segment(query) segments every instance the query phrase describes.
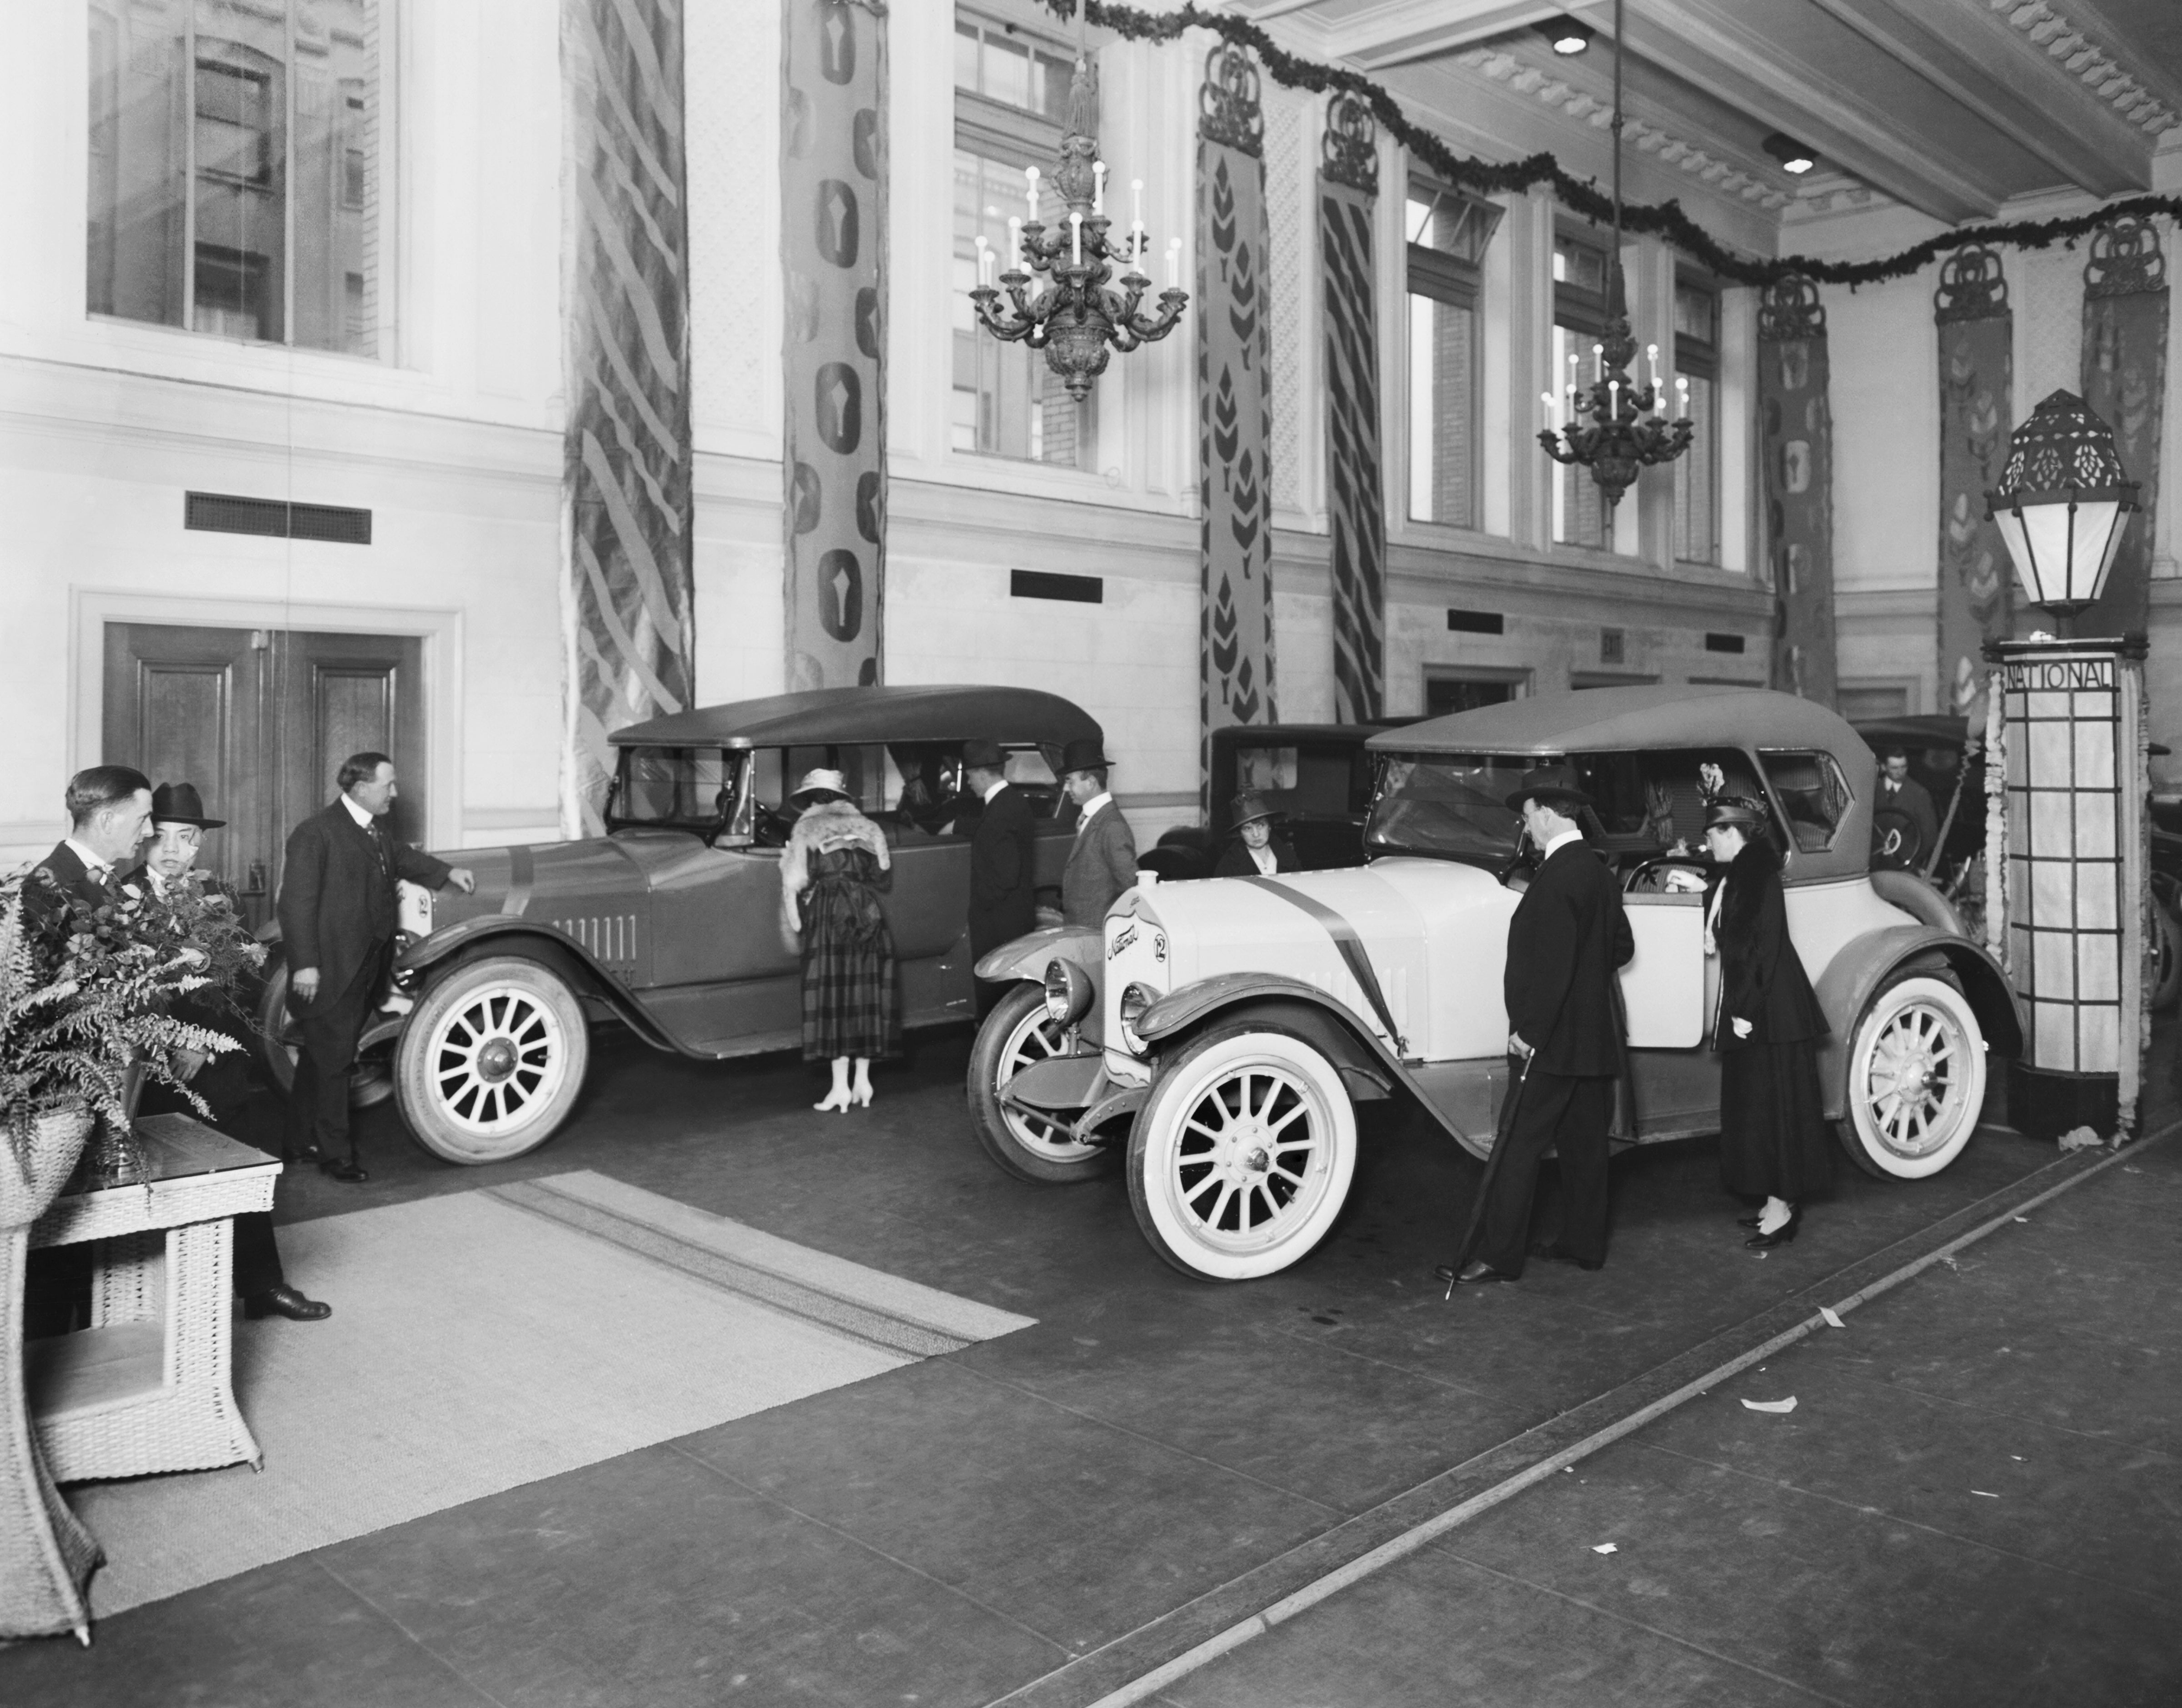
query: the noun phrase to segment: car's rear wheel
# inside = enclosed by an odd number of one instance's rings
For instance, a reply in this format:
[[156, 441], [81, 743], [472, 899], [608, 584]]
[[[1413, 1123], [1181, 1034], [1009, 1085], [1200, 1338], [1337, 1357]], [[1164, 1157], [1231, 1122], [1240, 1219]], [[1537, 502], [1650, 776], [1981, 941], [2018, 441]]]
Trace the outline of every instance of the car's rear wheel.
[[1076, 1142], [1066, 1122], [1008, 1106], [1001, 1100], [1000, 1091], [1020, 1071], [1063, 1052], [1067, 1030], [1047, 1015], [1043, 987], [1025, 981], [1011, 986], [981, 1025], [973, 1047], [967, 1075], [966, 1094], [972, 1125], [983, 1148], [1000, 1168], [1018, 1178], [1035, 1183], [1069, 1183], [1089, 1179], [1101, 1171], [1102, 1147]]
[[1132, 1129], [1126, 1174], [1139, 1228], [1157, 1252], [1177, 1269], [1206, 1280], [1237, 1280], [1271, 1274], [1299, 1261], [1319, 1243], [1340, 1213], [1353, 1180], [1358, 1129], [1348, 1092], [1334, 1064], [1312, 1045], [1288, 1034], [1235, 1025], [1209, 1032], [1162, 1067]]
[[2165, 1012], [2182, 1002], [2182, 928], [2163, 906], [2152, 909], [2155, 933], [2155, 973], [2150, 1003], [2155, 1011]]
[[1965, 1147], [1979, 1120], [1986, 1087], [1985, 1047], [1979, 1022], [1964, 993], [1951, 976], [1910, 973], [1884, 987], [1868, 1003], [1850, 1042], [1843, 1141], [1858, 1165], [1877, 1178], [1922, 1179], [1947, 1168]]
[[[288, 1007], [291, 976], [279, 943], [272, 946], [263, 971], [263, 986], [257, 1015], [256, 1043], [259, 1060], [268, 1078], [285, 1098], [291, 1092], [302, 1042], [301, 1029]], [[352, 1108], [375, 1106], [395, 1094], [389, 1048], [382, 1045], [359, 1057], [351, 1076], [350, 1105]]]
[[563, 1123], [580, 1093], [588, 1060], [589, 1036], [579, 998], [556, 972], [534, 960], [502, 955], [462, 964], [435, 982], [419, 998], [396, 1051], [396, 1087], [404, 1119], [424, 1147], [450, 1162], [469, 1165], [502, 1161], [526, 1153], [544, 1142]]

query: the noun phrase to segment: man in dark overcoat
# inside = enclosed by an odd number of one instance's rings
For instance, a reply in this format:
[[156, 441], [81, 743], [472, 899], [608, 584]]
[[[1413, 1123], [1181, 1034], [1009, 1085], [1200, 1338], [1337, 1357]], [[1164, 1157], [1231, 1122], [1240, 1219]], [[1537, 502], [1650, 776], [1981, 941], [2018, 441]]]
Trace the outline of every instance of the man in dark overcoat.
[[[1005, 778], [1005, 754], [996, 743], [974, 740], [965, 745], [963, 758], [966, 792], [983, 803], [971, 833], [971, 869], [967, 921], [973, 961], [1035, 929], [1035, 817], [1029, 798]], [[982, 1020], [1007, 989], [1007, 983], [977, 981], [977, 1014]]]
[[[1609, 1134], [1625, 1043], [1614, 981], [1636, 949], [1614, 874], [1585, 842], [1576, 815], [1591, 804], [1569, 766], [1546, 766], [1527, 771], [1506, 804], [1520, 813], [1540, 863], [1509, 923], [1503, 991], [1509, 1023], [1513, 1107], [1490, 1163], [1465, 1246], [1457, 1255], [1453, 1280], [1470, 1285], [1517, 1280], [1528, 1250], [1596, 1270], [1606, 1256], [1609, 1220]], [[1548, 1149], [1557, 1151], [1565, 1209], [1563, 1234], [1553, 1246], [1529, 1247], [1529, 1224], [1539, 1168]]]
[[1876, 853], [1881, 865], [1919, 869], [1930, 860], [1940, 837], [1939, 819], [1930, 793], [1910, 774], [1908, 751], [1897, 746], [1885, 752], [1874, 805]]
[[384, 753], [363, 751], [344, 761], [337, 775], [338, 799], [297, 825], [288, 839], [277, 909], [290, 974], [290, 1005], [299, 1022], [302, 1044], [291, 1092], [292, 1149], [302, 1156], [317, 1155], [321, 1169], [339, 1180], [356, 1184], [369, 1178], [356, 1154], [349, 1120], [350, 1079], [361, 1033], [379, 996], [399, 918], [397, 879], [437, 888], [451, 882], [466, 894], [475, 888], [472, 873], [393, 840], [384, 821], [399, 793], [396, 766]]
[[1064, 746], [1061, 770], [1064, 790], [1079, 810], [1073, 843], [1063, 871], [1063, 923], [1099, 931], [1110, 906], [1136, 882], [1137, 854], [1131, 830], [1108, 789], [1109, 761], [1096, 738], [1073, 739]]

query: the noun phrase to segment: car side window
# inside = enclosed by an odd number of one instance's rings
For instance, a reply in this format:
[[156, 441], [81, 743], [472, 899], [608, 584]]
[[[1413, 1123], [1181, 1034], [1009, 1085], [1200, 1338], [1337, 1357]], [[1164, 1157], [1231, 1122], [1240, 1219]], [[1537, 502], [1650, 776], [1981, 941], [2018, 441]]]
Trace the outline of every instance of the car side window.
[[1759, 755], [1767, 779], [1799, 852], [1819, 852], [1831, 848], [1851, 801], [1850, 790], [1830, 754], [1810, 752], [1767, 752]]

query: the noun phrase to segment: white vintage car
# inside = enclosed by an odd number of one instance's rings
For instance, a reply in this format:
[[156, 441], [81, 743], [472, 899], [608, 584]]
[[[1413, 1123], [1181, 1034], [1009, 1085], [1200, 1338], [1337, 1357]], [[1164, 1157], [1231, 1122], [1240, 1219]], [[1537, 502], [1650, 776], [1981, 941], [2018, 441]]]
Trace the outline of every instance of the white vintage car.
[[994, 1159], [1027, 1180], [1088, 1179], [1126, 1134], [1127, 1182], [1141, 1229], [1162, 1258], [1193, 1276], [1240, 1280], [1282, 1270], [1313, 1250], [1340, 1215], [1354, 1176], [1359, 1102], [1408, 1098], [1474, 1156], [1488, 1156], [1509, 1070], [1502, 981], [1507, 924], [1526, 876], [1517, 816], [1503, 804], [1525, 770], [1553, 759], [1575, 766], [1598, 807], [1593, 841], [1622, 879], [1638, 951], [1624, 970], [1637, 1143], [1717, 1131], [1716, 967], [1703, 949], [1703, 897], [1669, 887], [1674, 867], [1703, 868], [1701, 819], [1708, 793], [1762, 799], [1775, 814], [1790, 931], [1833, 1029], [1819, 1058], [1827, 1109], [1852, 1158], [1871, 1174], [1908, 1180], [1944, 1169], [1971, 1138], [1986, 1095], [1988, 1054], [2021, 1049], [2022, 1014], [2007, 976], [1934, 889], [1911, 874], [1868, 871], [1875, 756], [1847, 722], [1809, 701], [1752, 688], [1638, 687], [1537, 697], [1389, 730], [1371, 738], [1377, 773], [1362, 869], [1140, 886], [1116, 902], [1099, 931], [1042, 931], [987, 956], [978, 974], [1021, 981], [981, 1029], [969, 1082], [972, 1121]]

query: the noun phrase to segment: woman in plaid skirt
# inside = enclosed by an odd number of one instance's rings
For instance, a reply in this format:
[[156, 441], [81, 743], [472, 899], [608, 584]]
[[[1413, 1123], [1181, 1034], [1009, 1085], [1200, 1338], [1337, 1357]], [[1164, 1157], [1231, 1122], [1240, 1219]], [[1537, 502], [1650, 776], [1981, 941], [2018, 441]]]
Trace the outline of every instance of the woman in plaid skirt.
[[833, 1087], [815, 1108], [836, 1112], [871, 1103], [870, 1061], [898, 1047], [900, 1026], [893, 941], [878, 897], [891, 887], [890, 857], [883, 830], [856, 808], [839, 771], [817, 768], [806, 774], [790, 801], [805, 810], [795, 826], [782, 867], [783, 935], [801, 954], [803, 1053], [806, 1059], [831, 1062]]

